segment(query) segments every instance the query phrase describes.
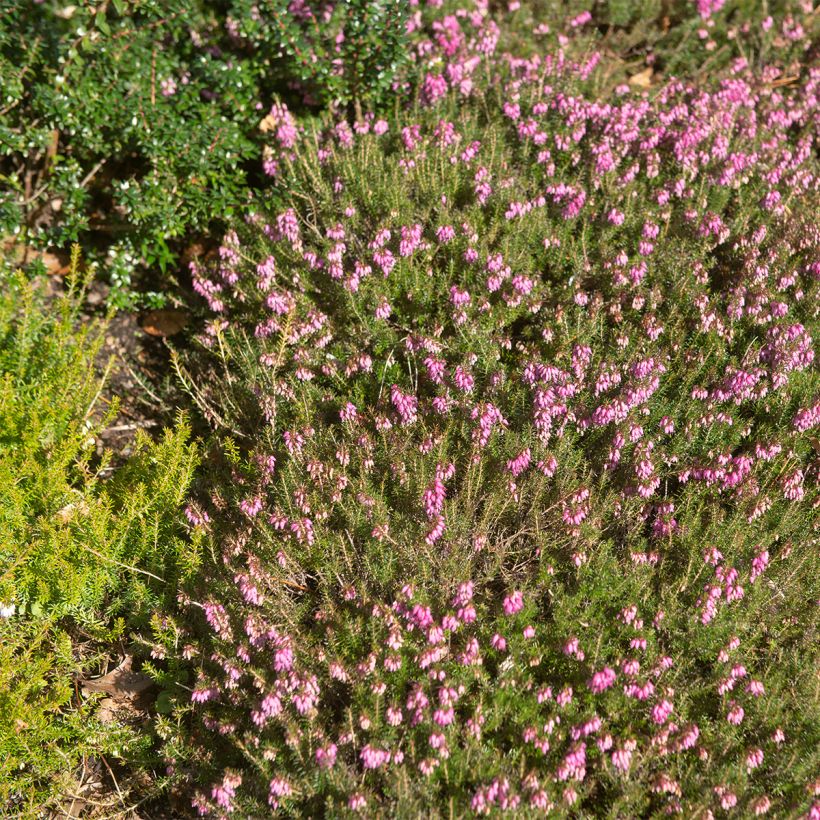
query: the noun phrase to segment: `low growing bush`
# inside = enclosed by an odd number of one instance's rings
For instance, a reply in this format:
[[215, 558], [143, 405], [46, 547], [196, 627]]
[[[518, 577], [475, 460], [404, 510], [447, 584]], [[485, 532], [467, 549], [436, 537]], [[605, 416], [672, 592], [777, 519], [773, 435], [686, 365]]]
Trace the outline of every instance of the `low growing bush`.
[[93, 673], [112, 644], [127, 642], [136, 628], [147, 628], [154, 611], [165, 601], [174, 601], [177, 587], [198, 565], [198, 542], [182, 538], [181, 509], [198, 457], [184, 420], [155, 444], [143, 435], [137, 439], [131, 461], [106, 480], [109, 460], [95, 458], [95, 438], [116, 414], [116, 404], [103, 409], [99, 357], [105, 326], [95, 321], [80, 321], [81, 291], [75, 255], [69, 291], [49, 298], [42, 281], [29, 281], [19, 272], [3, 271], [0, 275], [0, 580], [0, 804], [20, 817], [41, 809], [67, 790], [83, 757], [103, 752], [123, 756], [145, 744], [132, 731], [116, 722], [103, 725], [95, 719], [93, 706], [80, 699], [75, 678]]
[[0, 8], [0, 169], [5, 184], [0, 200], [0, 235], [16, 233], [22, 243], [58, 245], [97, 233], [89, 248], [109, 250], [106, 267], [115, 286], [112, 298], [120, 306], [134, 299], [130, 277], [138, 264], [166, 271], [175, 260], [183, 240], [224, 222], [247, 203], [250, 185], [265, 178], [255, 172], [266, 133], [258, 127], [273, 99], [282, 95], [310, 105], [381, 105], [409, 52], [405, 36], [406, 4], [393, 0], [358, 0], [352, 3], [300, 3], [298, 11], [285, 2], [254, 4], [242, 0], [216, 3], [164, 2], [34, 3], [5, 1]]
[[[198, 790], [192, 803], [202, 815], [393, 816], [541, 815], [711, 816], [722, 811], [790, 817], [817, 811], [817, 506], [818, 379], [814, 367], [820, 273], [816, 132], [820, 71], [807, 65], [794, 78], [784, 73], [805, 35], [774, 45], [765, 65], [738, 59], [706, 83], [667, 78], [648, 91], [622, 83], [586, 45], [583, 21], [548, 35], [549, 49], [524, 59], [498, 50], [495, 22], [480, 15], [454, 18], [445, 72], [459, 82], [426, 80], [421, 105], [387, 121], [368, 118], [301, 135], [280, 156], [290, 207], [255, 214], [224, 238], [217, 263], [191, 265], [194, 284], [213, 312], [201, 335], [201, 354], [178, 358], [179, 371], [224, 441], [207, 470], [210, 486], [187, 510], [194, 531], [207, 533], [218, 560], [190, 590], [189, 617], [175, 621], [166, 651], [196, 669], [196, 686], [177, 708], [190, 722], [187, 736], [165, 724], [169, 770]], [[793, 31], [811, 22], [805, 17], [774, 24]]]
[[[674, 0], [627, 0], [509, 3], [391, 0], [221, 0], [215, 3], [152, 0], [73, 3], [4, 0], [0, 5], [0, 239], [14, 238], [21, 245], [61, 247], [80, 238], [110, 276], [114, 305], [161, 302], [181, 251], [212, 229], [221, 230], [271, 182], [259, 166], [259, 156], [290, 140], [291, 131], [323, 109], [347, 111], [349, 121], [367, 111], [379, 113], [420, 96], [425, 101], [451, 86], [469, 93], [474, 72], [481, 73], [481, 49], [473, 55], [474, 62], [455, 67], [449, 57], [461, 46], [463, 22], [484, 20], [488, 41], [500, 37], [531, 53], [566, 29], [587, 48], [619, 53], [624, 68], [678, 74], [690, 70], [715, 71], [737, 57], [764, 61], [779, 39], [798, 52], [808, 41], [800, 5], [787, 1], [763, 4], [747, 0]], [[139, 295], [131, 279], [137, 269], [152, 272]], [[267, 161], [265, 172], [275, 172], [275, 162]]]

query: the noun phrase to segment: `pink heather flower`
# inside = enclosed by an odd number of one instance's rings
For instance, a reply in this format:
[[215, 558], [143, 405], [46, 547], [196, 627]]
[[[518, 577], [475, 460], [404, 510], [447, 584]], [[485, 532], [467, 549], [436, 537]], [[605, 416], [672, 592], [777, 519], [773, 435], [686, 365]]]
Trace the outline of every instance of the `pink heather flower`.
[[250, 518], [255, 517], [261, 510], [263, 505], [261, 497], [256, 497], [252, 499], [245, 499], [240, 502], [240, 509]]
[[438, 760], [434, 758], [427, 758], [419, 762], [418, 766], [419, 770], [424, 776], [429, 777], [435, 770], [439, 764]]
[[376, 309], [374, 314], [377, 319], [386, 320], [392, 315], [392, 308], [387, 300], [382, 297]]
[[687, 725], [683, 734], [677, 742], [676, 747], [679, 750], [686, 750], [694, 747], [699, 737], [699, 727], [695, 724]]
[[610, 688], [614, 683], [617, 677], [615, 671], [608, 667], [604, 667], [603, 669], [593, 674], [587, 683], [588, 688], [594, 693], [600, 693]]
[[475, 638], [468, 639], [465, 650], [459, 657], [459, 661], [462, 665], [466, 666], [481, 665], [481, 659], [478, 640]]
[[439, 477], [437, 476], [432, 483], [425, 490], [423, 494], [423, 501], [426, 515], [430, 520], [436, 517], [442, 512], [446, 495], [446, 487]]
[[280, 804], [279, 799], [290, 797], [293, 793], [293, 789], [289, 782], [284, 778], [277, 776], [270, 781], [269, 788], [269, 796], [268, 801], [273, 809], [277, 809]]
[[444, 375], [446, 371], [446, 362], [433, 356], [428, 356], [424, 361], [428, 376], [435, 384], [442, 384]]
[[445, 244], [453, 240], [456, 235], [455, 229], [449, 225], [441, 226], [437, 229], [436, 234], [437, 241], [441, 244]]
[[340, 410], [340, 417], [342, 422], [354, 422], [357, 417], [357, 409], [355, 405], [349, 402]]
[[[467, 605], [463, 607], [459, 607], [456, 614], [455, 622], [451, 631], [454, 631], [458, 626], [458, 622], [467, 624], [475, 622], [477, 615], [475, 608], [471, 605]], [[447, 617], [446, 615], [443, 624]]]
[[714, 790], [720, 801], [721, 808], [725, 811], [728, 811], [733, 808], [737, 803], [737, 796], [731, 791], [720, 786], [716, 786]]
[[752, 807], [755, 816], [761, 816], [767, 814], [771, 806], [771, 802], [767, 795], [756, 799], [752, 805]]
[[236, 788], [242, 783], [242, 779], [241, 775], [232, 773], [226, 773], [221, 783], [213, 787], [211, 793], [212, 798], [219, 807], [223, 809], [228, 813], [232, 813], [234, 809], [233, 804], [233, 800]]
[[230, 640], [232, 636], [232, 631], [228, 614], [222, 605], [211, 602], [207, 602], [204, 606], [204, 610], [208, 623], [216, 634], [226, 640]]
[[580, 648], [578, 637], [573, 637], [563, 646], [563, 653], [566, 655], [575, 657], [578, 661], [583, 661], [585, 657], [585, 653]]
[[422, 237], [423, 227], [419, 224], [415, 224], [410, 226], [402, 226], [401, 231], [401, 238], [399, 252], [401, 257], [406, 257], [412, 255], [422, 244]]
[[461, 289], [454, 285], [450, 289], [450, 299], [453, 305], [457, 307], [463, 307], [471, 303], [471, 297], [469, 292]]
[[624, 772], [628, 772], [631, 762], [633, 753], [634, 743], [633, 741], [633, 748], [629, 748], [627, 745], [612, 752], [611, 759], [613, 766], [618, 770]]
[[161, 79], [160, 86], [162, 96], [167, 97], [173, 96], [176, 92], [177, 88], [177, 83], [173, 77]]
[[602, 719], [596, 714], [589, 720], [579, 725], [572, 727], [570, 731], [571, 738], [576, 741], [583, 737], [586, 737], [599, 731], [602, 725]]
[[801, 432], [805, 432], [814, 427], [820, 425], [820, 402], [817, 402], [810, 407], [799, 410], [794, 417], [792, 423], [795, 429]]
[[640, 672], [640, 662], [634, 659], [626, 660], [622, 663], [622, 671], [625, 676], [634, 677]]
[[531, 460], [531, 453], [530, 448], [527, 448], [520, 452], [515, 458], [508, 461], [506, 466], [508, 471], [511, 472], [514, 477], [518, 477], [521, 473], [525, 471], [529, 465]]
[[491, 642], [491, 646], [495, 649], [500, 652], [506, 651], [507, 644], [505, 638], [497, 633], [492, 636]]
[[192, 526], [197, 527], [209, 522], [210, 520], [209, 516], [207, 512], [189, 504], [184, 510], [186, 517]]
[[748, 772], [760, 766], [764, 758], [764, 752], [759, 748], [755, 748], [750, 750], [746, 758], [746, 765]]
[[352, 811], [359, 811], [364, 809], [367, 804], [366, 798], [361, 793], [353, 793], [348, 800], [348, 808]]
[[387, 764], [390, 760], [391, 756], [389, 751], [373, 747], [369, 743], [361, 749], [360, 758], [365, 769], [374, 769], [379, 768]]
[[672, 713], [673, 711], [673, 705], [667, 700], [663, 700], [652, 707], [651, 714], [652, 720], [657, 724], [664, 724]]
[[395, 383], [391, 388], [391, 400], [400, 417], [402, 425], [408, 425], [413, 423], [417, 420], [418, 402], [416, 397], [402, 392]]
[[324, 747], [319, 747], [316, 751], [315, 756], [317, 764], [321, 768], [332, 768], [335, 763], [337, 754], [337, 748], [335, 744], [331, 743]]
[[460, 366], [456, 366], [453, 379], [456, 386], [462, 391], [466, 393], [472, 392], [475, 384], [474, 377]]
[[446, 95], [448, 90], [448, 85], [446, 79], [440, 74], [427, 74], [424, 79], [421, 91], [421, 97], [424, 104], [431, 105]]
[[782, 482], [784, 497], [789, 500], [794, 501], [799, 501], [803, 499], [804, 495], [804, 490], [803, 486], [804, 474], [802, 470], [798, 469], [784, 478]]
[[273, 665], [276, 672], [285, 672], [290, 671], [293, 667], [293, 650], [289, 647], [285, 647], [276, 651], [274, 655], [274, 660]]
[[744, 717], [744, 711], [742, 707], [734, 701], [730, 701], [730, 707], [731, 707], [727, 715], [727, 720], [730, 724], [739, 725], [742, 721]]
[[671, 434], [674, 433], [675, 427], [674, 423], [669, 416], [664, 416], [660, 421], [659, 426], [662, 431], [667, 434]]
[[506, 615], [511, 616], [522, 610], [524, 605], [522, 592], [516, 590], [509, 596], [505, 597], [503, 604], [503, 610]]
[[471, 581], [466, 581], [459, 585], [457, 592], [452, 601], [452, 606], [457, 607], [464, 606], [472, 600], [474, 593], [474, 583]]
[[435, 518], [433, 526], [431, 530], [430, 529], [425, 537], [426, 544], [433, 545], [441, 538], [445, 531], [446, 525], [444, 517], [440, 515]]
[[451, 707], [446, 709], [438, 709], [433, 712], [433, 721], [440, 726], [446, 726], [451, 724], [455, 718], [455, 712]]

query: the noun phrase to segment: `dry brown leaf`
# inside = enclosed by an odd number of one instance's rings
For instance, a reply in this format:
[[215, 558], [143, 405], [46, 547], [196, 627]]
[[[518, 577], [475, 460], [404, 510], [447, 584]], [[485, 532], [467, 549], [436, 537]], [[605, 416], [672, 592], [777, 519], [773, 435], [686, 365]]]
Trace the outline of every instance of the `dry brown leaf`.
[[180, 332], [187, 324], [189, 316], [184, 310], [166, 309], [149, 311], [143, 318], [142, 325], [142, 329], [150, 335], [162, 337], [170, 336]]
[[799, 80], [799, 75], [789, 75], [777, 79], [772, 81], [766, 85], [773, 88], [780, 87], [793, 84]]
[[647, 88], [652, 85], [653, 67], [649, 67], [629, 78], [629, 84], [641, 88]]
[[62, 523], [67, 524], [77, 515], [86, 515], [90, 510], [88, 503], [83, 499], [78, 502], [70, 502], [62, 508], [56, 513], [56, 518]]
[[44, 265], [48, 274], [62, 276], [70, 271], [70, 259], [67, 254], [54, 253], [47, 251], [39, 254], [39, 258]]
[[98, 703], [95, 715], [98, 720], [102, 723], [110, 723], [114, 722], [116, 714], [118, 710], [116, 701], [110, 697], [106, 697]]
[[87, 695], [97, 693], [103, 693], [110, 696], [114, 701], [131, 701], [138, 697], [146, 690], [152, 686], [152, 680], [146, 675], [132, 670], [133, 659], [132, 655], [126, 655], [118, 667], [105, 675], [93, 679], [80, 681], [83, 693]]
[[22, 245], [12, 240], [3, 240], [3, 251], [9, 255], [16, 265], [25, 265], [38, 260], [42, 262], [48, 275], [62, 276], [70, 271], [70, 255], [61, 251], [48, 251], [40, 252], [29, 246]]
[[259, 130], [264, 133], [271, 131], [276, 127], [277, 122], [276, 118], [269, 114], [263, 119], [261, 121], [259, 125]]

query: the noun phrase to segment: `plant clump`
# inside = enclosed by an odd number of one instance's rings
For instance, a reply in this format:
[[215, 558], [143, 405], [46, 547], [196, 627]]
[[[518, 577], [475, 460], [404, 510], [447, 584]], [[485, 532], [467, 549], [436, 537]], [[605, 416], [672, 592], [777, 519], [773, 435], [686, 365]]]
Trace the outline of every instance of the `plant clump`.
[[[589, 14], [539, 29], [539, 53], [502, 48], [498, 25], [481, 3], [442, 18], [437, 41], [444, 63], [421, 77], [419, 103], [390, 117], [365, 116], [287, 132], [268, 157], [283, 175], [282, 202], [256, 211], [224, 236], [216, 261], [191, 263], [193, 285], [212, 312], [185, 372], [199, 373], [194, 395], [222, 438], [204, 489], [187, 509], [192, 528], [210, 538], [218, 560], [190, 590], [190, 619], [178, 622], [179, 655], [195, 669], [196, 685], [177, 705], [191, 723], [185, 747], [166, 726], [169, 766], [196, 791], [192, 806], [203, 816], [259, 814], [433, 816], [609, 812], [625, 816], [740, 814], [790, 816], [817, 811], [816, 645], [818, 384], [815, 357], [820, 266], [817, 135], [820, 70], [808, 64], [791, 76], [791, 61], [807, 40], [808, 16], [783, 19], [764, 61], [738, 56], [709, 78], [659, 77], [648, 90], [612, 75], [585, 35]], [[735, 31], [739, 51], [773, 26]], [[724, 4], [697, 4], [704, 28]]]

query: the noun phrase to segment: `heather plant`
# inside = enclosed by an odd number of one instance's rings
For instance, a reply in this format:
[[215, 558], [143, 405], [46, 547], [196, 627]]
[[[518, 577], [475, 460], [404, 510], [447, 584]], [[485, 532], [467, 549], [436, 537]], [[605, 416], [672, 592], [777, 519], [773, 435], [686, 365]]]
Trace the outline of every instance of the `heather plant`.
[[[160, 303], [171, 286], [180, 253], [212, 230], [220, 231], [259, 197], [267, 202], [279, 151], [290, 146], [295, 131], [326, 108], [362, 121], [362, 111], [377, 114], [418, 97], [427, 102], [452, 87], [468, 94], [485, 61], [479, 48], [466, 63], [452, 61], [472, 20], [482, 21], [488, 41], [499, 37], [518, 54], [534, 53], [568, 35], [578, 47], [623, 55], [622, 67], [668, 74], [715, 70], [740, 57], [761, 65], [773, 50], [800, 59], [810, 42], [811, 17], [793, 2], [611, 0], [594, 4], [584, 0], [462, 4], [453, 0], [420, 3], [415, 0], [289, 0], [227, 0], [217, 3], [144, 0], [73, 4], [8, 0], [0, 5], [0, 181], [0, 234], [25, 246], [58, 246], [80, 239], [103, 266], [113, 286], [110, 299], [117, 306]], [[132, 278], [137, 270], [152, 272], [137, 293]]]
[[[187, 591], [189, 616], [166, 621], [156, 649], [195, 670], [194, 688], [162, 726], [169, 771], [196, 790], [193, 805], [201, 815], [389, 816], [556, 815], [813, 816], [817, 811], [817, 428], [820, 396], [815, 361], [820, 265], [817, 144], [819, 72], [812, 64], [786, 75], [806, 44], [811, 10], [760, 26], [803, 33], [772, 44], [764, 63], [739, 56], [707, 80], [668, 77], [649, 90], [624, 83], [589, 46], [585, 17], [542, 31], [544, 48], [524, 55], [500, 48], [517, 41], [480, 10], [450, 17], [439, 32], [444, 71], [423, 77], [418, 104], [392, 116], [293, 131], [274, 149], [284, 202], [226, 233], [216, 261], [191, 263], [192, 283], [210, 310], [197, 354], [177, 355], [177, 369], [223, 441], [208, 463], [208, 480], [186, 511], [193, 532], [209, 540], [217, 559]], [[738, 50], [760, 33], [737, 30]]]
[[97, 436], [116, 414], [116, 404], [104, 408], [100, 353], [105, 326], [97, 321], [81, 321], [82, 285], [75, 254], [68, 292], [49, 296], [42, 280], [30, 281], [19, 272], [3, 270], [0, 279], [0, 651], [0, 802], [16, 816], [30, 816], [70, 789], [83, 757], [103, 753], [121, 756], [146, 752], [146, 742], [120, 721], [98, 722], [93, 705], [79, 698], [76, 678], [96, 673], [113, 643], [124, 647], [138, 628], [147, 628], [153, 612], [166, 600], [173, 601], [177, 586], [198, 564], [198, 542], [182, 538], [181, 507], [198, 458], [184, 420], [155, 443], [143, 435], [136, 440], [131, 462], [113, 472], [108, 456], [98, 459], [94, 447]]

